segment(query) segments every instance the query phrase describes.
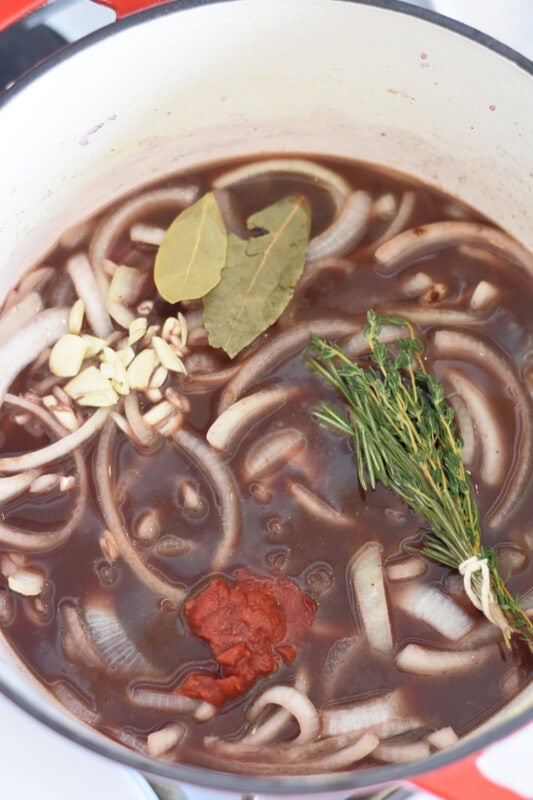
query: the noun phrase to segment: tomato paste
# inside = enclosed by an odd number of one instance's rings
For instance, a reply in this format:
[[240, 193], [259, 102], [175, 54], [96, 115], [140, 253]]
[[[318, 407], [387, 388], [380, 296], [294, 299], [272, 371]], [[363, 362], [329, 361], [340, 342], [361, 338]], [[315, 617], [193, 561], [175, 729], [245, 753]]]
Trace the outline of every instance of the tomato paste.
[[214, 656], [220, 666], [218, 674], [196, 673], [188, 676], [181, 688], [181, 692], [189, 697], [199, 698], [220, 707], [225, 701], [242, 695], [260, 678], [271, 674], [283, 663], [291, 662], [302, 647], [306, 630], [311, 626], [317, 605], [289, 579], [283, 576], [268, 578], [253, 575], [250, 571], [242, 569], [236, 571], [232, 580], [217, 577], [185, 604], [185, 614], [191, 630], [196, 635], [208, 641]]

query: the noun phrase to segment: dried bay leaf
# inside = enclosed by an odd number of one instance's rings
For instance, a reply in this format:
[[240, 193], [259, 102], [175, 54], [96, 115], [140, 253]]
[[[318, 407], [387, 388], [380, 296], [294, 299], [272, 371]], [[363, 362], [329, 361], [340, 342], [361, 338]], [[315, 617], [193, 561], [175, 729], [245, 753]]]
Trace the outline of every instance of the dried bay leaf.
[[226, 261], [228, 238], [224, 222], [213, 193], [207, 193], [202, 198], [179, 214], [167, 231], [156, 255], [154, 271], [154, 279], [158, 292], [166, 301], [171, 303], [203, 297], [207, 293], [219, 282], [221, 273]]
[[267, 232], [263, 235], [244, 240], [232, 234], [228, 238], [227, 264], [223, 270], [220, 282], [204, 299], [203, 319], [212, 346], [221, 348], [232, 358], [277, 320], [288, 304], [303, 270], [310, 233], [311, 215], [307, 200], [303, 197], [293, 197], [283, 199], [249, 217], [247, 223], [248, 230], [260, 229]]

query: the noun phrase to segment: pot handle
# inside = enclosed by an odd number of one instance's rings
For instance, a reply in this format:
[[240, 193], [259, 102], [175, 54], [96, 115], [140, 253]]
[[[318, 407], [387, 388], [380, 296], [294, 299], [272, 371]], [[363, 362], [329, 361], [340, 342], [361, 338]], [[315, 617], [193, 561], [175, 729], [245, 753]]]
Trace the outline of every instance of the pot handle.
[[524, 800], [531, 795], [530, 770], [531, 746], [533, 739], [533, 724], [529, 724], [482, 751], [433, 771], [409, 779], [410, 785], [430, 792], [443, 800], [471, 800], [476, 797], [485, 800]]
[[[0, 5], [0, 31], [5, 29], [36, 9], [45, 4], [46, 0], [1, 0]], [[125, 16], [152, 6], [160, 5], [168, 0], [95, 0], [93, 1], [109, 7], [115, 11], [118, 18]]]

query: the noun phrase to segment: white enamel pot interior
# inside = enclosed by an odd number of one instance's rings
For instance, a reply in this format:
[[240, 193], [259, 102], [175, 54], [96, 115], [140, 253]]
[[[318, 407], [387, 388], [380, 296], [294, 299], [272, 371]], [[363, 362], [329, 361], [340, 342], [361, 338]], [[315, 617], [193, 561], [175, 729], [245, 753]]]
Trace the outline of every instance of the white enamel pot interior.
[[[59, 234], [117, 196], [168, 173], [221, 158], [259, 153], [302, 152], [353, 158], [384, 165], [411, 174], [471, 204], [529, 246], [533, 246], [533, 205], [531, 201], [531, 161], [533, 82], [527, 60], [473, 32], [401, 3], [364, 3], [327, 0], [238, 0], [233, 2], [189, 4], [181, 2], [151, 9], [96, 33], [46, 63], [4, 95], [0, 115], [0, 292], [3, 296], [25, 270], [55, 243]], [[0, 689], [35, 716], [86, 746], [161, 779], [205, 786], [203, 798], [228, 791], [236, 797], [245, 792], [285, 795], [316, 793], [326, 798], [353, 796], [359, 791], [435, 768], [502, 736], [533, 716], [531, 698], [525, 696], [459, 745], [420, 764], [302, 779], [253, 779], [155, 761], [114, 744], [68, 716], [35, 685], [5, 645], [1, 650]]]

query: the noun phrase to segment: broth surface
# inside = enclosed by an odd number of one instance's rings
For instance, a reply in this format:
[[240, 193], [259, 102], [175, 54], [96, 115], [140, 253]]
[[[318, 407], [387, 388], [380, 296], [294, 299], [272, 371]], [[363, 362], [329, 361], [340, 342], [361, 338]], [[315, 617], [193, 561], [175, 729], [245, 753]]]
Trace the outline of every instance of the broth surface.
[[[363, 634], [347, 575], [351, 558], [366, 541], [379, 541], [386, 566], [409, 554], [407, 546], [420, 544], [425, 524], [384, 487], [365, 492], [358, 486], [354, 449], [347, 440], [321, 427], [311, 413], [322, 400], [338, 402], [333, 392], [308, 371], [305, 345], [256, 379], [244, 394], [271, 387], [291, 388], [285, 403], [245, 430], [225, 460], [239, 485], [242, 526], [239, 543], [221, 572], [230, 578], [241, 566], [260, 576], [286, 575], [317, 603], [317, 611], [300, 654], [240, 697], [225, 704], [209, 721], [198, 721], [189, 713], [147, 709], [130, 700], [138, 689], [176, 691], [190, 673], [217, 669], [208, 642], [191, 635], [182, 607], [149, 591], [121, 557], [109, 561], [101, 550], [101, 534], [106, 529], [94, 480], [95, 440], [82, 447], [90, 486], [82, 520], [64, 545], [44, 553], [26, 555], [26, 565], [44, 570], [48, 584], [40, 600], [13, 594], [14, 613], [2, 630], [13, 648], [42, 684], [97, 730], [132, 747], [144, 748], [147, 735], [166, 724], [183, 720], [188, 727], [184, 741], [166, 758], [221, 768], [204, 744], [205, 736], [234, 739], [248, 730], [246, 708], [271, 684], [293, 685], [298, 676], [308, 679], [308, 698], [320, 709], [400, 690], [408, 714], [421, 722], [406, 740], [421, 740], [428, 732], [450, 725], [460, 737], [507, 703], [504, 678], [514, 669], [516, 692], [530, 681], [533, 658], [517, 641], [509, 652], [501, 642], [484, 664], [460, 675], [420, 676], [398, 670], [395, 661], [372, 654], [363, 640], [358, 655], [339, 667], [339, 658], [349, 638]], [[456, 368], [479, 387], [488, 400], [507, 450], [501, 453], [507, 477], [519, 458], [522, 433], [509, 387], [462, 353], [443, 359], [433, 350], [434, 331], [448, 328], [484, 339], [508, 358], [521, 382], [531, 373], [533, 292], [530, 277], [498, 253], [462, 244], [437, 249], [386, 275], [375, 262], [373, 244], [386, 230], [406, 192], [415, 192], [416, 201], [405, 228], [414, 228], [445, 220], [484, 222], [479, 215], [432, 189], [377, 168], [324, 159], [322, 163], [377, 200], [387, 195], [396, 210], [388, 220], [375, 213], [359, 246], [310, 277], [305, 272], [287, 309], [276, 324], [234, 360], [239, 365], [276, 336], [303, 322], [328, 318], [361, 324], [369, 307], [387, 313], [425, 310], [427, 317], [418, 326], [427, 344], [427, 364], [453, 397], [446, 371]], [[147, 453], [117, 428], [113, 443], [113, 489], [124, 527], [144, 561], [157, 573], [195, 595], [218, 571], [211, 566], [221, 534], [219, 500], [204, 471], [165, 437]], [[485, 543], [524, 554], [519, 567], [507, 580], [511, 593], [527, 595], [533, 584], [531, 511], [532, 480], [502, 525], [491, 527], [487, 520], [507, 485], [489, 485], [480, 475], [479, 446], [470, 470]], [[113, 670], [74, 662], [64, 653], [65, 623], [61, 610], [73, 604], [83, 613], [92, 608], [115, 612], [138, 656], [128, 651]], [[219, 372], [232, 364], [229, 358], [197, 337], [185, 359], [190, 375], [173, 377], [171, 382], [190, 403], [184, 425], [203, 438], [216, 416], [227, 381], [212, 387], [198, 379], [197, 366]], [[241, 220], [287, 194], [306, 194], [312, 206], [312, 236], [330, 225], [335, 212], [327, 192], [307, 178], [285, 175], [249, 180], [232, 192], [233, 209]], [[43, 495], [24, 494], [1, 507], [2, 522], [33, 531], [57, 529], [70, 517], [77, 492], [52, 491]], [[426, 623], [395, 606], [404, 583], [385, 579], [396, 652], [409, 642], [461, 650]], [[259, 479], [250, 474], [247, 463], [255, 447], [267, 437], [286, 430], [297, 431], [304, 443], [298, 454]], [[19, 454], [55, 440], [53, 435], [17, 422], [14, 410], [5, 405], [0, 411], [0, 449], [3, 456]], [[77, 297], [63, 268], [71, 249], [61, 245], [43, 262], [55, 271], [43, 290], [45, 305], [72, 304]], [[471, 606], [453, 571], [428, 561], [426, 573], [415, 581], [440, 588], [481, 627], [484, 617]], [[155, 247], [130, 242], [127, 229], [107, 254], [112, 261], [147, 270], [152, 265]], [[468, 302], [481, 280], [497, 288], [497, 301], [467, 326], [437, 316], [441, 311], [463, 311], [474, 317]], [[301, 506], [290, 489], [296, 482], [352, 521], [335, 529]], [[170, 306], [157, 297], [151, 280], [142, 297], [156, 300], [148, 324], [160, 324], [179, 308], [192, 321], [200, 302]], [[236, 165], [222, 164], [165, 182], [164, 187], [191, 182], [206, 192], [216, 177]], [[46, 365], [26, 368], [10, 391], [37, 391], [48, 374]], [[444, 284], [444, 297], [411, 295], [406, 285], [419, 272], [429, 277], [432, 286]], [[153, 542], [144, 544], [132, 538], [145, 513], [156, 511], [159, 530]], [[180, 486], [188, 480], [201, 497], [201, 509], [187, 512]], [[176, 213], [164, 211], [143, 216], [142, 223], [167, 227]], [[185, 552], [165, 556], [162, 544], [180, 537]], [[91, 223], [75, 249], [83, 249], [105, 212]], [[71, 457], [55, 463], [52, 471], [73, 475]], [[289, 741], [298, 731], [296, 724], [287, 724], [276, 740]], [[371, 755], [361, 765], [374, 763]]]

